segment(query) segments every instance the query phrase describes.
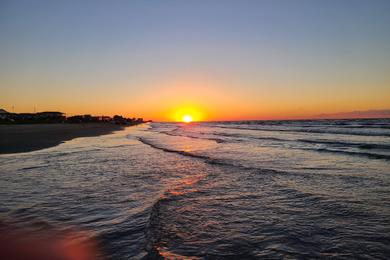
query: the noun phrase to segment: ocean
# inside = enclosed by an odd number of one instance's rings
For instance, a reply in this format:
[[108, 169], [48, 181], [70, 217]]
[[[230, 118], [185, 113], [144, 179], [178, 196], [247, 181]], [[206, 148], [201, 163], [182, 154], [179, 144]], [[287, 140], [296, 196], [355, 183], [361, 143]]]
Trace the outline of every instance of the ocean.
[[0, 155], [0, 220], [11, 225], [27, 226], [31, 229], [57, 228], [82, 230], [97, 241], [104, 259], [304, 259], [323, 258], [346, 259], [388, 259], [390, 255], [390, 118], [365, 120], [259, 121], [185, 123], [148, 123], [99, 137], [78, 138], [51, 148], [27, 153]]

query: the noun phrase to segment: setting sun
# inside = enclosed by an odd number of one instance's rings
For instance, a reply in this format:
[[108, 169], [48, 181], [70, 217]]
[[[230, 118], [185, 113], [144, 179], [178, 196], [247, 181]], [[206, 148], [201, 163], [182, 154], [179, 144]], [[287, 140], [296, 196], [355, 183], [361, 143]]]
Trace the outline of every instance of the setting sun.
[[192, 122], [193, 121], [192, 116], [188, 115], [184, 115], [182, 119], [183, 122], [188, 123]]
[[170, 112], [166, 112], [171, 121], [178, 122], [190, 123], [191, 122], [197, 122], [205, 120], [205, 113], [203, 112], [201, 107], [195, 105], [189, 104], [185, 105], [180, 105], [176, 107], [174, 107]]

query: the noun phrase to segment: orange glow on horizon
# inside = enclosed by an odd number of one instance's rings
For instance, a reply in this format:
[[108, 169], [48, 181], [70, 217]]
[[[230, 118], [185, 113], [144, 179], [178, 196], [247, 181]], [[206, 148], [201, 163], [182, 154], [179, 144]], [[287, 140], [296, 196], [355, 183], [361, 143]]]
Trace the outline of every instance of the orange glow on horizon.
[[[373, 92], [356, 95], [346, 97], [342, 95], [334, 95], [335, 91], [329, 92], [325, 91], [319, 96], [311, 96], [312, 92], [306, 91], [307, 85], [297, 85], [297, 82], [289, 81], [286, 88], [281, 88], [278, 83], [267, 79], [251, 83], [231, 81], [218, 76], [191, 74], [181, 76], [157, 77], [141, 83], [137, 93], [131, 92], [127, 83], [120, 86], [120, 92], [96, 92], [96, 98], [85, 98], [82, 93], [75, 95], [58, 95], [49, 99], [42, 96], [32, 99], [23, 100], [24, 97], [10, 97], [2, 103], [2, 108], [10, 112], [14, 111], [13, 104], [9, 100], [21, 100], [26, 104], [15, 103], [15, 112], [31, 112], [37, 102], [37, 111], [59, 111], [67, 113], [67, 116], [82, 114], [103, 115], [112, 116], [117, 114], [129, 117], [141, 117], [147, 120], [163, 122], [183, 122], [183, 117], [189, 114], [192, 118], [192, 122], [207, 121], [254, 120], [271, 120], [315, 118], [323, 114], [336, 114], [338, 118], [343, 116], [336, 113], [342, 112], [389, 109], [390, 92], [386, 92], [380, 97], [376, 98], [371, 95]], [[326, 86], [319, 85], [323, 90]], [[295, 91], [302, 87], [302, 91]], [[239, 91], [235, 88], [241, 87]], [[101, 100], [98, 104], [96, 100]]]

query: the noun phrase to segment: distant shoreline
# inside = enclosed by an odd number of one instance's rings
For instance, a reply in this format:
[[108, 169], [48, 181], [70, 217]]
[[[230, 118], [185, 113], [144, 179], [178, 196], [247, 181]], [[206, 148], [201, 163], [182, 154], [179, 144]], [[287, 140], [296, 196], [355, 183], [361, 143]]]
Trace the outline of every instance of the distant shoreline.
[[82, 123], [78, 124], [16, 124], [0, 125], [0, 154], [4, 154], [28, 152], [52, 147], [58, 145], [63, 142], [79, 137], [89, 137], [109, 134], [115, 131], [123, 129], [126, 126], [107, 123]]
[[[216, 120], [194, 121], [190, 122], [193, 123], [225, 123], [244, 122], [259, 122], [263, 121], [265, 122], [276, 121], [274, 122], [281, 121], [339, 121], [360, 120], [389, 120], [390, 118], [390, 117], [374, 117], [370, 118], [301, 118], [279, 119], [248, 119], [220, 120]], [[185, 124], [184, 122], [180, 121], [154, 121], [152, 122], [161, 123], [180, 123]]]

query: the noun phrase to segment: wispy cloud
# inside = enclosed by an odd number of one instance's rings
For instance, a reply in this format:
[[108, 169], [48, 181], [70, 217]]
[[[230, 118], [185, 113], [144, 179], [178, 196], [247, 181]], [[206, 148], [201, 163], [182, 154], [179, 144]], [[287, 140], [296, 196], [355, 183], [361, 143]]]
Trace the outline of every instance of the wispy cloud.
[[384, 109], [382, 110], [373, 110], [359, 111], [343, 112], [328, 114], [323, 114], [315, 115], [314, 118], [327, 119], [332, 119], [353, 118], [390, 118], [390, 109]]

